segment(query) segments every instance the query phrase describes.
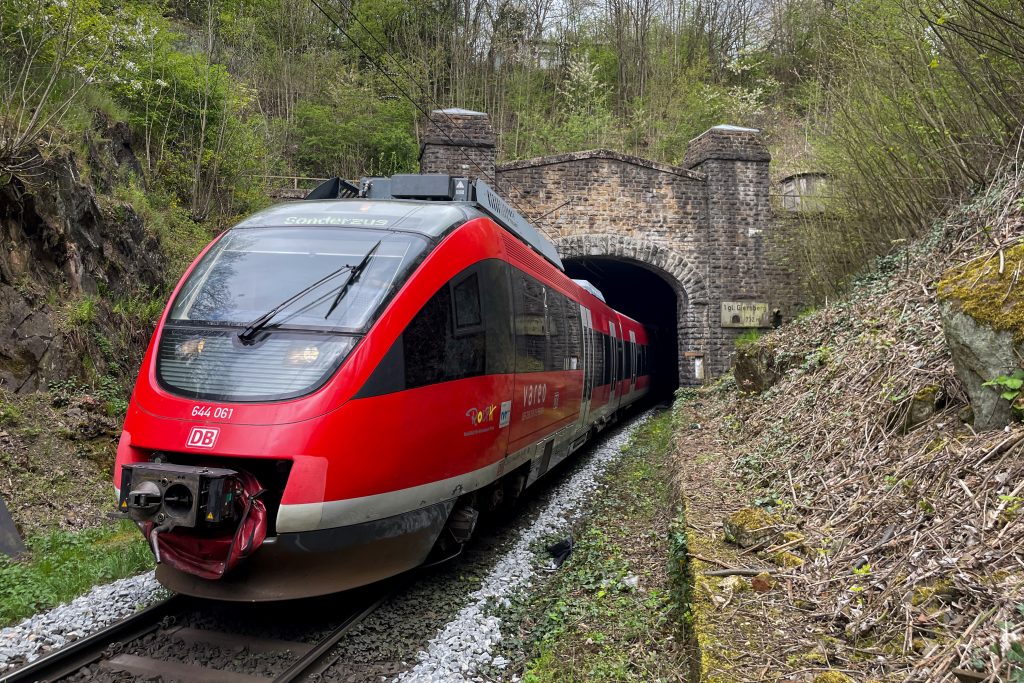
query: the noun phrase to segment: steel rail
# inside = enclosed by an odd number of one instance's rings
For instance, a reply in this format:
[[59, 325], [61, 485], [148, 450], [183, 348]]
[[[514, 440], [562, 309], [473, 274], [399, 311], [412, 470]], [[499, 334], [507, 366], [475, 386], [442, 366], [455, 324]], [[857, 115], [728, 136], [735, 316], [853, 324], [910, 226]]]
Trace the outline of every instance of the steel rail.
[[[32, 683], [56, 681], [71, 675], [86, 666], [106, 660], [117, 670], [150, 669], [157, 672], [163, 665], [172, 669], [179, 664], [141, 657], [113, 656], [108, 648], [114, 643], [128, 643], [156, 631], [165, 625], [166, 617], [179, 613], [188, 605], [194, 607], [196, 600], [178, 595], [164, 600], [20, 668], [0, 677], [0, 683]], [[354, 628], [407, 582], [400, 580], [381, 590], [372, 590], [358, 597], [348, 615], [326, 635], [310, 646], [283, 672], [272, 678], [229, 672], [238, 679], [259, 680], [275, 683], [290, 683], [311, 679], [334, 664], [339, 657], [328, 658], [330, 651]], [[223, 681], [226, 673], [204, 667], [192, 665], [188, 678], [195, 681]], [[214, 632], [226, 638], [230, 634]], [[132, 660], [129, 664], [118, 660]]]
[[106, 650], [112, 643], [135, 640], [159, 628], [164, 618], [182, 610], [189, 599], [175, 595], [102, 629], [71, 644], [0, 677], [0, 683], [30, 683], [42, 681], [54, 681], [72, 674], [82, 668], [103, 658]]
[[333, 658], [317, 668], [318, 664], [322, 662], [331, 649], [350, 631], [378, 608], [384, 601], [393, 596], [396, 592], [406, 582], [402, 581], [398, 585], [383, 591], [375, 597], [371, 597], [361, 608], [351, 614], [321, 640], [307, 653], [294, 662], [288, 669], [272, 679], [273, 683], [291, 683], [308, 679], [312, 675], [322, 673], [336, 662], [338, 657]]

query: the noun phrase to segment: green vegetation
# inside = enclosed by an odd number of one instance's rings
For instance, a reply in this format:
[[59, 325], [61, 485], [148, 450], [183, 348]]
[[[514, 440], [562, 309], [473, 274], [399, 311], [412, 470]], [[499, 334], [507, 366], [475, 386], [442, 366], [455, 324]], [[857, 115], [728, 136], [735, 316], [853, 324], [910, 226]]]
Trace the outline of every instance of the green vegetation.
[[[585, 681], [645, 681], [674, 680], [685, 665], [683, 627], [688, 583], [679, 570], [686, 549], [683, 523], [669, 523], [674, 511], [668, 469], [672, 435], [672, 412], [664, 411], [636, 431], [621, 461], [607, 474], [608, 490], [596, 503], [591, 522], [578, 534], [573, 553], [548, 585], [539, 601], [543, 616], [534, 631], [534, 655], [523, 676], [524, 682]], [[675, 551], [671, 554], [664, 538], [667, 534]]]
[[796, 264], [821, 293], [831, 293], [867, 260], [924, 231], [935, 214], [984, 185], [1024, 124], [1024, 16], [1017, 0], [782, 0], [765, 9], [755, 0], [739, 0], [720, 6], [695, 0], [653, 5], [636, 0], [572, 3], [555, 13], [550, 3], [450, 2], [437, 3], [360, 0], [319, 10], [307, 0], [211, 0], [206, 3], [93, 0], [27, 0], [0, 7], [0, 182], [31, 175], [31, 167], [52, 148], [79, 145], [83, 134], [114, 120], [130, 125], [144, 178], [118, 178], [132, 204], [153, 224], [175, 265], [171, 278], [214, 230], [264, 203], [265, 175], [354, 176], [416, 170], [421, 110], [457, 106], [488, 111], [501, 137], [500, 157], [510, 159], [607, 146], [670, 163], [682, 163], [689, 139], [723, 121], [762, 128], [772, 144], [778, 174], [821, 170], [832, 176], [822, 212], [807, 212], [794, 222], [794, 237], [802, 246]]
[[17, 406], [12, 403], [0, 402], [0, 425], [14, 426], [19, 424], [22, 418], [21, 410]]
[[761, 330], [755, 329], [748, 329], [743, 332], [734, 339], [734, 345], [738, 350], [742, 350], [752, 346], [765, 334]]
[[35, 613], [75, 598], [96, 585], [138, 574], [152, 566], [152, 556], [142, 537], [132, 523], [122, 522], [76, 532], [58, 531], [27, 538], [28, 553], [24, 559], [13, 560], [0, 556], [0, 627], [8, 625]]

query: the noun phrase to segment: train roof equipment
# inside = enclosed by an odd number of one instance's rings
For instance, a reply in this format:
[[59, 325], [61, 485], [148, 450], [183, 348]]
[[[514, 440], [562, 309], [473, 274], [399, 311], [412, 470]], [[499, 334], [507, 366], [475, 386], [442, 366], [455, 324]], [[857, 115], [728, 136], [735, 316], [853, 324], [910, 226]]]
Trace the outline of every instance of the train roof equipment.
[[388, 200], [404, 200], [450, 202], [470, 205], [488, 216], [534, 250], [560, 270], [564, 271], [564, 266], [553, 244], [547, 239], [525, 218], [496, 193], [490, 186], [480, 180], [471, 181], [470, 178], [443, 174], [399, 174], [389, 177], [363, 177], [358, 186], [339, 178], [328, 179], [308, 194], [306, 200], [348, 199], [353, 198]]
[[607, 303], [603, 293], [594, 285], [589, 280], [581, 279], [577, 279], [573, 278], [573, 282], [597, 298], [603, 303]]

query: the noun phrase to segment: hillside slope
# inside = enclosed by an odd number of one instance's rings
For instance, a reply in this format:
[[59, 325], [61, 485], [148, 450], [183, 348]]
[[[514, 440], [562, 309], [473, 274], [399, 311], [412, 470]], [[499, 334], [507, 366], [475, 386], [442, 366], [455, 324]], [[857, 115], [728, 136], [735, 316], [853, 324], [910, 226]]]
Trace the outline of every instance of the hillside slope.
[[[997, 258], [1024, 237], [1021, 174], [1010, 174], [940, 223], [926, 239], [886, 258], [848, 296], [765, 336], [744, 351], [746, 388], [729, 379], [699, 393], [683, 406], [684, 426], [678, 438], [679, 477], [691, 526], [692, 573], [696, 584], [693, 618], [706, 680], [841, 680], [848, 674], [857, 680], [1024, 681], [1024, 457], [1024, 428], [1018, 423], [993, 432], [975, 432], [967, 398], [947, 351], [936, 298], [936, 284], [947, 270], [974, 258]], [[722, 518], [732, 513], [731, 522], [750, 520], [760, 536], [744, 551], [722, 540]], [[751, 587], [742, 579], [707, 575], [708, 570], [754, 566], [770, 569], [771, 578]], [[1006, 302], [1024, 298], [1019, 265], [1008, 260]], [[772, 386], [759, 394], [745, 392], [759, 382]]]

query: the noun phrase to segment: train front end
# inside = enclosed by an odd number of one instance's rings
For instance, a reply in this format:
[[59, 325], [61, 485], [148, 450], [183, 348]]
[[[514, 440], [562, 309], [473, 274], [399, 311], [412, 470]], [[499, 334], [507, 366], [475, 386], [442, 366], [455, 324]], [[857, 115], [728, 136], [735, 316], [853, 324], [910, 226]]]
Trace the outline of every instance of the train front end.
[[372, 452], [372, 434], [395, 431], [394, 417], [345, 409], [386, 352], [403, 317], [400, 291], [444, 234], [467, 219], [467, 209], [450, 203], [351, 201], [286, 203], [261, 212], [221, 235], [201, 255], [179, 283], [151, 341], [137, 380], [118, 447], [114, 478], [118, 509], [138, 524], [158, 560], [157, 579], [176, 592], [220, 599], [251, 601], [288, 599], [334, 592], [397, 574], [423, 562], [451, 513], [451, 502], [401, 506], [385, 494], [390, 481], [402, 481], [402, 464], [390, 454]]

